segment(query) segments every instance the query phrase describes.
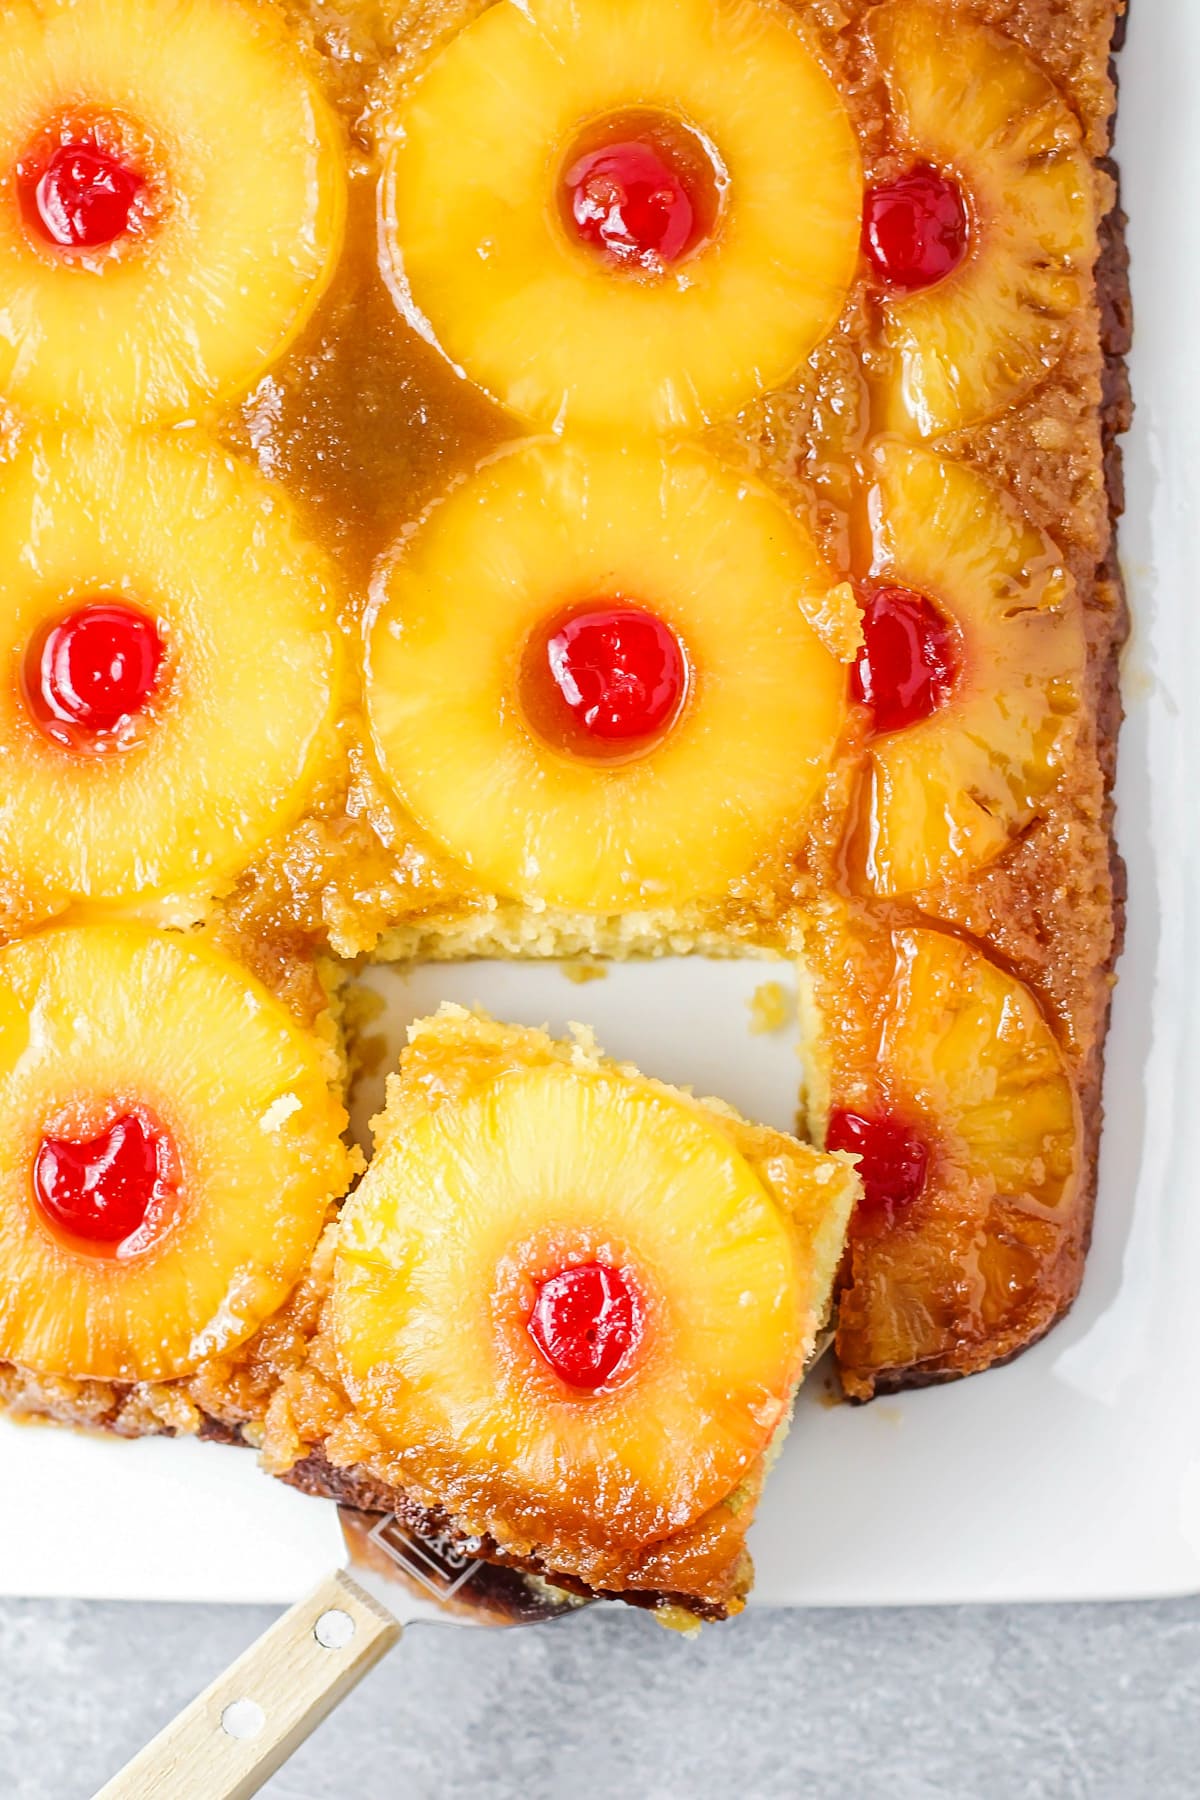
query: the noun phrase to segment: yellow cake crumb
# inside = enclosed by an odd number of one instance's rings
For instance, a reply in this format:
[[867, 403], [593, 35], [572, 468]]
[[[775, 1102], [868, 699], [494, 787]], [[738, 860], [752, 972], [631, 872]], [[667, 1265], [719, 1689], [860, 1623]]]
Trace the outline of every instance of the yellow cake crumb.
[[787, 1028], [796, 1017], [794, 997], [779, 980], [771, 980], [758, 985], [749, 999], [750, 1030], [753, 1035], [765, 1035], [779, 1032]]
[[566, 979], [576, 985], [583, 985], [605, 979], [609, 970], [603, 965], [595, 962], [580, 960], [561, 963], [561, 970]]

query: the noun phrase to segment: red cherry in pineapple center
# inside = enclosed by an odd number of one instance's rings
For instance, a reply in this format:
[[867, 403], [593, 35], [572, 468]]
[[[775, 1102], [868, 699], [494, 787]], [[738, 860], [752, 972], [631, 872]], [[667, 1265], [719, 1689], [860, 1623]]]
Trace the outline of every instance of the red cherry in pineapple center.
[[117, 601], [96, 601], [78, 607], [32, 643], [26, 656], [23, 684], [32, 713], [45, 734], [76, 749], [103, 749], [121, 726], [145, 710], [158, 688], [164, 647], [154, 620], [139, 609]]
[[963, 262], [970, 244], [971, 219], [961, 188], [950, 176], [921, 164], [895, 180], [872, 187], [867, 192], [864, 205], [863, 250], [880, 285], [901, 295], [929, 288], [953, 272]]
[[928, 1161], [928, 1145], [916, 1130], [890, 1115], [866, 1116], [849, 1111], [835, 1111], [830, 1118], [825, 1147], [831, 1151], [843, 1151], [859, 1157], [858, 1171], [864, 1190], [862, 1209], [871, 1212], [884, 1212], [890, 1216], [917, 1200], [924, 1187]]
[[641, 1313], [634, 1290], [624, 1273], [610, 1266], [594, 1262], [567, 1267], [538, 1284], [537, 1297], [526, 1327], [537, 1348], [554, 1372], [570, 1386], [591, 1392], [612, 1380], [641, 1340]]
[[174, 1192], [172, 1147], [168, 1135], [138, 1113], [120, 1115], [93, 1139], [79, 1140], [63, 1136], [47, 1136], [41, 1142], [33, 1168], [33, 1194], [46, 1219], [64, 1235], [99, 1254], [114, 1254], [157, 1220]]
[[569, 153], [561, 180], [561, 205], [568, 228], [583, 243], [612, 264], [658, 272], [681, 259], [709, 236], [715, 222], [721, 184], [712, 154], [697, 136], [676, 122], [654, 114], [625, 114], [594, 125]]
[[35, 157], [18, 169], [18, 188], [23, 212], [30, 225], [49, 243], [65, 250], [101, 249], [133, 231], [138, 221], [139, 205], [146, 187], [145, 178], [114, 152], [91, 140], [58, 143], [47, 157]]
[[593, 760], [620, 760], [646, 750], [664, 737], [677, 718], [686, 699], [689, 677], [687, 658], [679, 638], [664, 621], [648, 609], [614, 600], [586, 605], [557, 616], [530, 639], [521, 671], [521, 698], [529, 724], [551, 746]]
[[581, 240], [602, 250], [616, 261], [648, 265], [674, 262], [692, 246], [696, 233], [696, 211], [686, 182], [653, 145], [632, 140], [592, 151], [576, 161], [565, 176], [575, 228]]
[[865, 603], [862, 614], [864, 641], [850, 675], [853, 698], [871, 708], [875, 732], [882, 733], [920, 722], [944, 705], [951, 695], [961, 663], [955, 630], [927, 597], [902, 588], [879, 587]]

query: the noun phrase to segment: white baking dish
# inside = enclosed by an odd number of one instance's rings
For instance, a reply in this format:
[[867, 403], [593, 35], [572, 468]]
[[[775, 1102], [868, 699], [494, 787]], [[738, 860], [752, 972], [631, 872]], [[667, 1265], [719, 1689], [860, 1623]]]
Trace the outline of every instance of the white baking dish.
[[[1200, 1403], [1192, 1363], [1200, 1353], [1200, 704], [1200, 265], [1187, 211], [1200, 170], [1200, 10], [1194, 0], [1140, 0], [1124, 57], [1119, 149], [1130, 218], [1139, 332], [1132, 370], [1139, 417], [1127, 445], [1129, 509], [1121, 539], [1135, 622], [1123, 680], [1128, 717], [1121, 745], [1120, 836], [1130, 875], [1129, 935], [1109, 1044], [1106, 1126], [1095, 1240], [1081, 1297], [1069, 1320], [1016, 1364], [964, 1383], [853, 1408], [823, 1406], [820, 1377], [811, 1383], [753, 1533], [760, 1604], [997, 1600], [1138, 1596], [1200, 1590]], [[0, 1592], [200, 1600], [289, 1601], [339, 1559], [340, 1535], [331, 1509], [262, 1478], [250, 1453], [161, 1440], [127, 1444], [38, 1427], [0, 1426]], [[753, 1114], [789, 1125], [797, 1076], [793, 1045], [749, 1034], [746, 1001], [765, 971], [759, 966], [676, 964], [615, 970], [606, 980], [578, 989], [553, 968], [425, 969], [397, 988], [397, 1005], [415, 1014], [444, 997], [481, 1001], [503, 1016], [560, 1024], [582, 1014], [613, 1053], [636, 1056], [652, 1073], [720, 1092]]]

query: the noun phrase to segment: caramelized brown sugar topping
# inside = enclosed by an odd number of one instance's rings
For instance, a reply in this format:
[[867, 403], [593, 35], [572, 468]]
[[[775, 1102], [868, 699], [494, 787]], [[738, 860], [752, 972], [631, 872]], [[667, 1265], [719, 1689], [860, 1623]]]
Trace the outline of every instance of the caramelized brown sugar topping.
[[[920, 1216], [876, 1218], [854, 1274], [843, 1353], [858, 1385], [980, 1366], [1050, 1323], [1077, 1288], [1092, 1194], [1101, 1049], [1117, 930], [1108, 796], [1118, 707], [1113, 662], [1124, 613], [1109, 540], [1120, 493], [1111, 440], [1124, 423], [1122, 269], [1104, 234], [1113, 0], [1031, 0], [664, 3], [671, 67], [640, 53], [635, 5], [395, 4], [393, 0], [227, 0], [308, 125], [307, 256], [265, 285], [244, 357], [161, 414], [203, 426], [169, 434], [203, 496], [225, 484], [255, 543], [230, 570], [227, 533], [195, 534], [191, 562], [228, 611], [229, 660], [258, 682], [250, 641], [264, 571], [281, 578], [257, 700], [272, 710], [270, 785], [256, 780], [253, 817], [232, 803], [204, 843], [163, 856], [171, 794], [150, 763], [175, 743], [151, 703], [134, 717], [128, 754], [85, 757], [41, 732], [20, 679], [33, 644], [118, 592], [162, 630], [165, 668], [183, 667], [182, 575], [163, 560], [95, 570], [96, 502], [77, 506], [49, 582], [13, 600], [0, 697], [0, 749], [9, 765], [0, 830], [60, 857], [53, 871], [0, 857], [3, 934], [120, 907], [171, 925], [200, 921], [311, 1024], [324, 1008], [312, 955], [626, 954], [670, 948], [803, 950], [822, 1015], [810, 1124], [869, 1102], [902, 934], [935, 930], [983, 955], [1048, 1028], [1074, 1095], [1074, 1171], [1046, 1216], [1029, 1169], [944, 1181]], [[567, 619], [607, 609], [654, 620], [677, 643], [687, 682], [635, 756], [601, 757], [569, 657], [552, 676], [573, 728], [559, 740], [532, 719], [522, 674]], [[5, 442], [13, 471], [71, 469], [63, 503], [120, 472], [125, 561], [155, 538], [147, 459], [103, 428], [82, 452], [60, 395], [10, 387]], [[89, 272], [57, 266], [12, 185], [10, 229], [56, 319]], [[121, 328], [118, 285], [156, 255], [203, 282], [165, 223], [98, 270]], [[44, 206], [112, 206], [121, 183], [59, 157]], [[635, 353], [582, 384], [568, 326], [609, 327]], [[165, 132], [174, 91], [150, 65], [128, 142]], [[861, 1034], [843, 1031], [845, 970], [861, 958], [877, 1011]], [[943, 1292], [967, 1222], [980, 1269], [1001, 1232], [1012, 1258]], [[632, 651], [611, 643], [587, 675], [628, 698]], [[50, 92], [13, 139], [13, 168], [59, 116]], [[938, 1333], [904, 1336], [893, 1321], [937, 1289]], [[104, 854], [71, 857], [85, 785]], [[193, 768], [231, 777], [234, 749], [197, 740]], [[0, 530], [25, 543], [15, 476], [0, 500]], [[497, 123], [471, 100], [488, 78], [508, 96]], [[752, 73], [763, 100], [752, 132], [735, 100]], [[458, 209], [442, 233], [419, 204], [432, 191]], [[111, 42], [149, 0], [106, 8]], [[941, 1115], [930, 1125], [930, 1169], [959, 1170], [942, 1152]], [[247, 732], [223, 732], [242, 760], [265, 766]], [[268, 516], [283, 548], [252, 553]], [[271, 127], [285, 143], [295, 123], [281, 100]], [[736, 55], [696, 28], [716, 16]], [[518, 132], [542, 120], [542, 162]], [[473, 246], [472, 282], [456, 279], [461, 245]], [[748, 205], [766, 171], [772, 205]], [[624, 158], [576, 167], [616, 143]]]
[[[813, 820], [812, 783], [775, 793], [769, 767], [780, 729], [768, 713], [729, 780], [758, 804], [749, 826], [727, 841], [708, 795], [730, 727], [709, 715], [703, 666], [688, 707], [642, 768], [621, 770], [560, 749], [529, 762], [530, 732], [513, 697], [525, 643], [500, 644], [476, 672], [451, 626], [473, 635], [471, 604], [495, 547], [472, 537], [453, 509], [491, 508], [509, 546], [523, 534], [521, 500], [550, 519], [526, 530], [518, 581], [538, 629], [566, 609], [617, 597], [703, 635], [701, 572], [655, 583], [652, 564], [696, 553], [718, 610], [707, 660], [724, 672], [751, 662], [751, 618], [799, 582], [816, 643], [796, 645], [774, 684], [781, 702], [804, 703], [813, 775], [856, 750], [811, 698], [823, 686], [842, 695], [879, 556], [866, 515], [875, 483], [867, 454], [897, 436], [934, 439], [953, 462], [983, 469], [1031, 521], [1054, 526], [1066, 610], [1087, 608], [1107, 530], [1097, 408], [1100, 361], [1090, 284], [1095, 228], [1110, 195], [1090, 163], [1109, 111], [1105, 6], [1044, 18], [1040, 7], [965, 6], [954, 50], [935, 42], [937, 9], [921, 3], [717, 9], [741, 62], [719, 71], [686, 0], [667, 8], [673, 76], [721, 170], [722, 195], [681, 292], [645, 269], [629, 280], [558, 236], [559, 197], [543, 195], [500, 119], [508, 166], [484, 177], [488, 120], [465, 148], [443, 124], [492, 67], [542, 120], [539, 155], [561, 144], [567, 162], [596, 117], [645, 124], [656, 74], [628, 75], [637, 32], [618, 0], [570, 13], [547, 0], [533, 26], [506, 0], [496, 6], [284, 5], [297, 67], [336, 117], [347, 200], [340, 255], [300, 337], [215, 425], [232, 450], [286, 488], [334, 561], [351, 671], [366, 656], [362, 699], [342, 708], [339, 754], [294, 772], [286, 810], [301, 816], [215, 884], [238, 927], [328, 940], [341, 952], [452, 954], [477, 948], [641, 948], [668, 931], [699, 946], [746, 938], [786, 944], [808, 892], [794, 875]], [[489, 209], [529, 215], [529, 236], [513, 240], [509, 275], [545, 336], [589, 306], [644, 305], [727, 365], [748, 320], [762, 319], [774, 286], [771, 233], [803, 232], [807, 262], [843, 301], [807, 346], [800, 317], [780, 321], [779, 376], [756, 358], [761, 397], [702, 394], [694, 360], [667, 386], [682, 397], [668, 424], [711, 446], [661, 451], [666, 462], [713, 456], [711, 465], [657, 482], [680, 489], [675, 507], [643, 508], [648, 466], [623, 444], [614, 470], [595, 470], [592, 445], [574, 448], [574, 471], [539, 468], [533, 447], [508, 514], [480, 462], [539, 426], [489, 397], [488, 356], [469, 336], [504, 315], [500, 288], [480, 290], [455, 367], [444, 315], [457, 263], [399, 201], [419, 139], [426, 159], [410, 173], [460, 202], [461, 224], [490, 268], [504, 245], [488, 235]], [[858, 249], [864, 190], [885, 203], [909, 170], [940, 164], [966, 196], [966, 252], [924, 288], [889, 289], [887, 267]], [[1040, 750], [1046, 774], [997, 817], [987, 843], [967, 856], [923, 856], [922, 832], [908, 825], [914, 859], [957, 890], [975, 862], [995, 863], [1059, 797], [1067, 735]], [[756, 78], [770, 126], [776, 77], [804, 87], [806, 129], [827, 134], [826, 177], [790, 165], [793, 125], [767, 149], [722, 110], [730, 89]], [[461, 757], [445, 788], [481, 791], [477, 817], [423, 777], [421, 749], [438, 763], [437, 720], [419, 719], [397, 749], [381, 712], [415, 679], [446, 696]], [[580, 519], [579, 493], [599, 483], [628, 550], [630, 592], [593, 591], [613, 558]], [[630, 352], [605, 373], [624, 438], [648, 369]], [[17, 879], [6, 903], [15, 927], [63, 904], [63, 881], [44, 894]], [[521, 796], [546, 835], [509, 868], [497, 840], [522, 838]], [[628, 845], [675, 827], [675, 862], [641, 864]], [[951, 126], [933, 104], [950, 57], [964, 98]], [[750, 667], [729, 705], [747, 715], [772, 693]], [[378, 645], [412, 640], [421, 619], [423, 658], [381, 662]], [[923, 505], [899, 480], [891, 501], [901, 529]], [[585, 794], [593, 813], [574, 835], [554, 810], [578, 813]], [[606, 101], [642, 81], [642, 113]], [[552, 78], [533, 39], [555, 47], [564, 72]], [[569, 393], [549, 422], [576, 429]], [[734, 501], [719, 491], [724, 470], [744, 485]], [[739, 533], [725, 569], [712, 546]], [[1012, 227], [1015, 216], [1039, 221], [1031, 240]], [[148, 890], [179, 893], [169, 869]], [[760, 218], [757, 191], [769, 184], [776, 198]], [[512, 775], [488, 785], [483, 760]], [[791, 560], [765, 551], [783, 537]], [[203, 881], [184, 900], [203, 905]]]

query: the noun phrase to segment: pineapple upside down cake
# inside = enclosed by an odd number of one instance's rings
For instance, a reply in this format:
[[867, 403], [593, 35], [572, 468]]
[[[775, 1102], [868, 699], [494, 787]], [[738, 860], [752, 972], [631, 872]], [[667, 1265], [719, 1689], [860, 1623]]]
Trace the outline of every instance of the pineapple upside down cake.
[[[10, 0], [0, 30], [0, 1038], [0, 1396], [15, 1417], [251, 1443], [276, 1477], [478, 1543], [485, 1557], [678, 1619], [736, 1611], [751, 1581], [744, 1535], [803, 1372], [830, 1337], [849, 1398], [970, 1374], [1018, 1353], [1059, 1319], [1078, 1291], [1094, 1199], [1103, 1043], [1123, 899], [1110, 825], [1124, 603], [1115, 559], [1129, 310], [1109, 137], [1119, 0]], [[809, 1015], [799, 1138], [605, 1060], [583, 1028], [562, 1042], [450, 1007], [414, 1026], [365, 1161], [346, 1136], [363, 961], [691, 953], [794, 962]]]

